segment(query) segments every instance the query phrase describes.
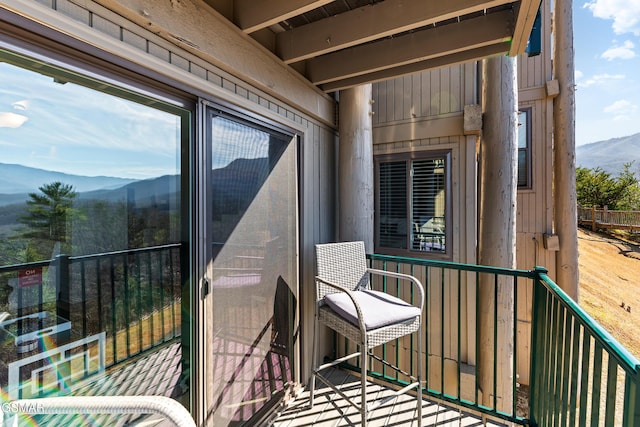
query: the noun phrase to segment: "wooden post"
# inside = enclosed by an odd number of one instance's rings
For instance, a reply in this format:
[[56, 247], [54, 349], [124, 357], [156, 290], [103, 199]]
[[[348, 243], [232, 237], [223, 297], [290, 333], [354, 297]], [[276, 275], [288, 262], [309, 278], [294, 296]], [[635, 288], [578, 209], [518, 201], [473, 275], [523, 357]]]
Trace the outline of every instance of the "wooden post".
[[555, 233], [559, 236], [560, 248], [556, 255], [556, 281], [561, 288], [576, 301], [578, 301], [578, 255], [577, 232], [577, 207], [575, 153], [575, 90], [572, 9], [572, 0], [555, 0], [554, 21], [555, 44], [553, 64], [554, 68], [554, 78], [559, 81], [560, 93], [554, 100], [554, 174], [553, 183], [554, 195]]
[[339, 108], [339, 173], [338, 177], [339, 185], [339, 235], [341, 241], [361, 240], [365, 242], [365, 248], [368, 254], [373, 252], [374, 231], [374, 194], [372, 128], [371, 108], [372, 100], [371, 84], [340, 91]]
[[[486, 265], [516, 268], [517, 143], [517, 117], [518, 113], [517, 66], [515, 58], [502, 56], [483, 60], [483, 86], [484, 120], [483, 136], [480, 146], [480, 183], [479, 264]], [[479, 302], [479, 314], [478, 337], [479, 343], [478, 366], [478, 385], [482, 393], [480, 403], [508, 413], [512, 412], [513, 386], [513, 365], [514, 343], [513, 337], [514, 317], [514, 282], [508, 278], [500, 278], [497, 282], [498, 289], [496, 294], [494, 277], [482, 274], [478, 290]], [[497, 379], [494, 385], [494, 375]]]

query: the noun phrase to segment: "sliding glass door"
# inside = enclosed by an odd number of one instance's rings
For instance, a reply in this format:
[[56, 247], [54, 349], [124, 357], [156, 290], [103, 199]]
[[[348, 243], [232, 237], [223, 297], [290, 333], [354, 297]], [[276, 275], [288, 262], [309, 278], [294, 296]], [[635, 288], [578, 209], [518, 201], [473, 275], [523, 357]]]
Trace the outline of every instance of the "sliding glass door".
[[282, 397], [295, 378], [296, 333], [298, 321], [297, 218], [297, 137], [210, 109], [206, 118], [206, 146], [209, 151], [206, 166], [206, 234], [207, 258], [204, 307], [206, 322], [205, 359], [206, 417], [207, 425], [252, 425]]

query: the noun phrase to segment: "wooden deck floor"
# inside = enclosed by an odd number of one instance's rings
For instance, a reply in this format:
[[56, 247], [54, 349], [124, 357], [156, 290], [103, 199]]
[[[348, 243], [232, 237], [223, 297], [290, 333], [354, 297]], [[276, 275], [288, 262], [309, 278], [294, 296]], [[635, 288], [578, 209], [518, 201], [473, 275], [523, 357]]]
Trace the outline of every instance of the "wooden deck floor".
[[[313, 409], [309, 408], [309, 392], [306, 390], [273, 420], [273, 427], [300, 427], [313, 426], [330, 427], [357, 426], [361, 425], [360, 415], [358, 409], [349, 404], [330, 388], [318, 381], [315, 400]], [[422, 409], [423, 427], [478, 427], [482, 426], [499, 427], [505, 427], [510, 425], [494, 421], [484, 420], [480, 417], [443, 404], [423, 399]], [[409, 427], [417, 425], [416, 419], [417, 415], [415, 398], [410, 395], [404, 395], [395, 399], [391, 399], [372, 412], [369, 419], [368, 426], [374, 427], [387, 426]], [[327, 372], [326, 377], [348, 396], [360, 395], [360, 378], [340, 370], [334, 369]], [[387, 387], [372, 383], [367, 386], [368, 399], [383, 399], [391, 394], [393, 390]]]

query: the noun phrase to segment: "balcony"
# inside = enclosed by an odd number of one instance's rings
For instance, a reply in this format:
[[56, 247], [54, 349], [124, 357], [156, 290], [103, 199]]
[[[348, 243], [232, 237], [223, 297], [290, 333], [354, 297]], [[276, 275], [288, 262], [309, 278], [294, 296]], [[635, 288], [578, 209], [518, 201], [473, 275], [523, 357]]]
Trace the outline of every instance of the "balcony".
[[[640, 426], [640, 362], [589, 316], [550, 279], [543, 268], [516, 270], [378, 255], [370, 255], [370, 264], [376, 268], [414, 274], [426, 286], [426, 313], [423, 340], [425, 376], [424, 425], [462, 425], [615, 426]], [[82, 396], [152, 394], [181, 399], [182, 368], [180, 364], [180, 298], [177, 267], [178, 245], [79, 257], [59, 257], [40, 266], [35, 263], [0, 267], [0, 275], [11, 275], [26, 269], [55, 267], [58, 294], [63, 296], [51, 315], [84, 326], [69, 331], [63, 322], [56, 322], [67, 344], [44, 348], [38, 360], [29, 360], [42, 371], [37, 392], [19, 371], [20, 380], [4, 379], [21, 385], [8, 391], [11, 400], [56, 395], [58, 386], [64, 393]], [[276, 427], [312, 425], [358, 425], [357, 411], [321, 386], [317, 406], [307, 409], [308, 393], [303, 390], [281, 408], [273, 422]], [[415, 417], [413, 401], [387, 400], [371, 415], [372, 425], [407, 425]], [[380, 347], [378, 355], [398, 364], [409, 375], [416, 369], [416, 345], [410, 337]], [[248, 379], [254, 394], [247, 397], [228, 394], [244, 400], [225, 404], [230, 408], [265, 399], [260, 393], [269, 393], [269, 384], [284, 380], [265, 357], [265, 366], [255, 366], [261, 375]], [[382, 397], [395, 387], [402, 387], [408, 379], [401, 374], [391, 376], [380, 363], [372, 359], [371, 374], [377, 379], [370, 392]], [[342, 365], [342, 369], [329, 372], [330, 377], [348, 394], [358, 392], [358, 366]], [[410, 301], [413, 292], [403, 292], [394, 279], [379, 279], [372, 286]], [[334, 336], [324, 357], [334, 359], [353, 349], [353, 344]], [[47, 361], [55, 359], [59, 369], [53, 382], [47, 382], [47, 373], [41, 369]], [[94, 307], [83, 306], [84, 293], [96, 291], [100, 304]], [[80, 386], [71, 386], [62, 374], [86, 375]], [[9, 361], [8, 377], [12, 369], [20, 371], [26, 364], [19, 361]], [[64, 355], [85, 355], [79, 372], [77, 357], [66, 360]], [[138, 271], [127, 268], [130, 263], [146, 267]], [[59, 285], [66, 282], [75, 284], [69, 289]], [[140, 383], [141, 377], [159, 380]], [[44, 324], [46, 318], [38, 315], [36, 321]], [[133, 424], [142, 418], [130, 416]]]
[[[447, 425], [628, 426], [640, 426], [640, 362], [563, 292], [547, 275], [543, 267], [525, 271], [376, 255], [371, 255], [370, 264], [376, 268], [413, 274], [422, 280], [427, 292], [427, 310], [424, 340], [426, 376], [423, 425]], [[311, 410], [306, 404], [308, 396], [305, 391], [280, 414], [275, 423], [277, 427], [291, 427], [324, 423], [328, 425], [358, 425], [358, 411], [325, 389], [319, 391], [323, 404]], [[374, 425], [409, 425], [415, 419], [414, 401], [388, 401], [370, 416]], [[415, 368], [415, 350], [411, 338], [382, 347], [380, 355], [397, 362], [410, 374]], [[406, 384], [404, 377], [388, 377], [383, 366], [373, 361], [372, 375], [379, 380], [371, 392], [382, 396], [391, 388]], [[330, 373], [331, 377], [347, 393], [359, 393], [359, 379], [340, 371]], [[488, 312], [482, 312], [482, 286], [489, 287], [495, 301], [505, 301], [504, 292], [512, 299], [511, 311], [493, 304]], [[410, 300], [412, 294], [402, 294], [394, 280], [381, 280], [372, 286]], [[334, 339], [335, 358], [349, 351], [350, 342]], [[488, 359], [482, 360], [480, 337], [489, 337], [491, 351]], [[500, 355], [504, 346], [512, 346], [511, 366], [505, 366]], [[500, 378], [500, 370], [512, 370], [515, 374], [510, 382]], [[490, 385], [489, 396], [482, 397], [482, 383]], [[345, 371], [358, 371], [357, 366], [344, 365]], [[480, 369], [488, 371], [489, 379], [481, 379]], [[482, 334], [479, 326], [489, 324], [489, 330]], [[465, 325], [475, 325], [472, 331]]]

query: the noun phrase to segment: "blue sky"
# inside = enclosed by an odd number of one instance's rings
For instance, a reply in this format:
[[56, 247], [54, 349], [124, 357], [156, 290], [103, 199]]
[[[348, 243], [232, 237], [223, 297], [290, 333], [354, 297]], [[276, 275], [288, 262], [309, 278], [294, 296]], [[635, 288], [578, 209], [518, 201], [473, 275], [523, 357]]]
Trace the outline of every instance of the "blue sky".
[[640, 0], [579, 0], [573, 2], [574, 14], [574, 38], [576, 90], [576, 144], [580, 145], [593, 142], [640, 133]]
[[42, 169], [87, 176], [107, 176], [142, 179], [169, 174], [176, 174], [179, 166], [179, 117], [162, 111], [109, 95], [71, 83], [57, 84], [51, 77], [22, 69], [0, 61], [0, 158], [0, 162], [17, 164]]
[[[0, 62], [0, 153], [0, 162], [18, 164], [35, 168], [86, 176], [107, 176], [138, 179], [143, 179], [178, 173], [180, 146], [180, 118], [175, 115], [72, 83], [56, 83], [52, 77], [19, 68], [7, 63]], [[269, 135], [265, 132], [217, 117], [214, 121], [216, 155], [213, 161], [213, 168], [224, 167], [237, 157], [247, 158], [268, 157]]]

